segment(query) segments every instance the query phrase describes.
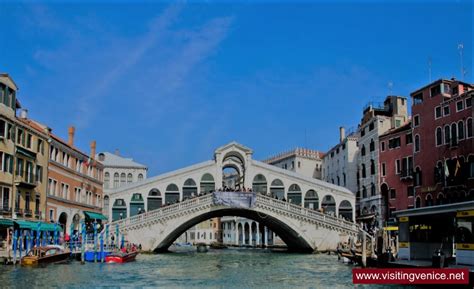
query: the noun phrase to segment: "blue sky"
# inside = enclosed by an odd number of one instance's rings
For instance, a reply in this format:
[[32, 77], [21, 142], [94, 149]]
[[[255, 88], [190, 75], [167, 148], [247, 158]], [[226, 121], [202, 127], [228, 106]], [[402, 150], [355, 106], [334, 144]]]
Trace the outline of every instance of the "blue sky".
[[472, 47], [473, 7], [470, 1], [378, 3], [374, 1], [301, 2], [297, 3], [274, 2], [188, 3], [142, 2], [138, 4], [94, 2], [65, 4], [58, 2], [34, 3], [28, 2], [16, 3], [0, 1], [0, 71], [9, 73], [20, 87], [19, 96], [22, 105], [29, 110], [29, 116], [52, 127], [55, 133], [66, 138], [68, 125], [76, 125], [76, 145], [87, 152], [90, 140], [97, 139], [98, 151], [114, 151], [117, 147], [122, 153], [150, 166], [150, 176], [212, 158], [213, 149], [233, 140], [254, 148], [254, 157], [260, 159], [294, 147], [308, 147], [325, 151], [338, 142], [338, 126], [355, 127], [360, 120], [363, 106], [370, 101], [382, 101], [390, 91], [388, 83], [393, 82], [392, 94], [408, 96], [410, 92], [429, 83], [428, 58], [432, 59], [432, 79], [460, 77], [460, 59], [457, 47], [460, 42], [464, 43], [464, 63], [467, 70], [466, 81], [473, 82]]

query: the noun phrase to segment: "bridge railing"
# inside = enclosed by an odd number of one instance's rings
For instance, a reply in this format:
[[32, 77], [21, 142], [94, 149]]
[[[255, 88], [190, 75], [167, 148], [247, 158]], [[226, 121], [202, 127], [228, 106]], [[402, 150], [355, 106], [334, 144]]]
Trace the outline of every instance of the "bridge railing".
[[[143, 223], [145, 221], [168, 217], [168, 216], [187, 210], [199, 207], [213, 204], [212, 194], [206, 194], [174, 204], [163, 207], [124, 219], [111, 222], [110, 225], [113, 226], [117, 225], [121, 227]], [[296, 214], [320, 220], [324, 222], [351, 230], [358, 230], [358, 226], [354, 223], [307, 208], [294, 204], [280, 200], [275, 199], [265, 195], [257, 194], [256, 204], [261, 203], [265, 205], [287, 211]]]

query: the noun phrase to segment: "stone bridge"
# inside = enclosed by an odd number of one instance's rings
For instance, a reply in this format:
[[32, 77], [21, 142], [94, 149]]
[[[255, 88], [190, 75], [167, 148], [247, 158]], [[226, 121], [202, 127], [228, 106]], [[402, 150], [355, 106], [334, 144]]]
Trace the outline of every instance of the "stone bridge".
[[113, 221], [110, 228], [113, 232], [118, 225], [120, 231], [130, 243], [141, 244], [144, 250], [159, 252], [167, 251], [168, 247], [184, 232], [195, 225], [210, 218], [228, 216], [240, 216], [254, 220], [266, 226], [280, 237], [287, 245], [289, 250], [306, 252], [335, 250], [338, 242], [347, 240], [349, 236], [356, 237], [358, 233], [358, 227], [355, 223], [307, 208], [258, 193], [247, 193], [253, 197], [253, 205], [246, 207], [216, 204], [215, 199], [221, 192], [215, 192], [202, 195], [151, 211], [121, 220]]

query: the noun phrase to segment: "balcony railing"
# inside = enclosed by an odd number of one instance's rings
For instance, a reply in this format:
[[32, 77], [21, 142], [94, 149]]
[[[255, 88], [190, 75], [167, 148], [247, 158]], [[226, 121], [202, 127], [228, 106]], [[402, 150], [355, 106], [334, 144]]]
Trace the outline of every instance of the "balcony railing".
[[41, 217], [41, 211], [35, 210], [35, 214], [34, 212], [35, 218], [40, 219]]
[[2, 214], [6, 214], [11, 213], [11, 209], [8, 205], [7, 203], [5, 206], [4, 204], [1, 208], [0, 206], [0, 213]]
[[402, 170], [400, 176], [401, 180], [406, 180], [404, 179], [410, 180], [408, 179], [413, 179], [413, 170], [411, 169], [407, 170]]
[[24, 171], [22, 172], [16, 172], [15, 181], [15, 182], [17, 185], [31, 188], [36, 186], [37, 183], [35, 174], [31, 172]]
[[23, 215], [23, 210], [20, 208], [15, 208], [15, 213], [18, 215]]
[[24, 211], [24, 215], [28, 217], [31, 217], [32, 215], [32, 210], [28, 209], [25, 209]]

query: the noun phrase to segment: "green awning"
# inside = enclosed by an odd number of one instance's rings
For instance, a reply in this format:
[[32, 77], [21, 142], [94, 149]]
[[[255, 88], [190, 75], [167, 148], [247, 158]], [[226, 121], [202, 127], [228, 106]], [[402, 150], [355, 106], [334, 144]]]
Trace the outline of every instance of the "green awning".
[[108, 218], [103, 215], [102, 214], [88, 211], [84, 211], [85, 216], [89, 218], [89, 219], [102, 220], [107, 220]]
[[[19, 227], [21, 229], [34, 230], [34, 231], [38, 230], [38, 224], [40, 224], [40, 228], [39, 226], [40, 231], [55, 231], [55, 224], [51, 223], [41, 222], [36, 222], [21, 220], [15, 220], [14, 223], [16, 223]], [[57, 224], [56, 227], [56, 231], [62, 231], [62, 229], [61, 225]]]
[[11, 227], [14, 225], [13, 221], [10, 219], [5, 219], [1, 218], [0, 221], [0, 226]]
[[16, 152], [24, 156], [32, 159], [36, 159], [36, 153], [30, 151], [20, 147], [17, 147]]

